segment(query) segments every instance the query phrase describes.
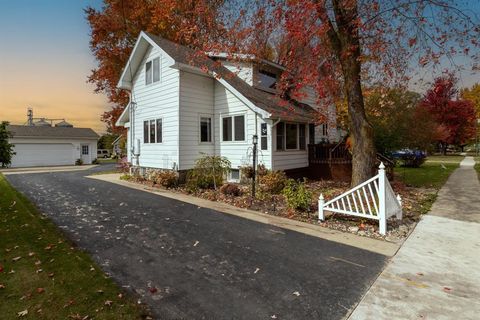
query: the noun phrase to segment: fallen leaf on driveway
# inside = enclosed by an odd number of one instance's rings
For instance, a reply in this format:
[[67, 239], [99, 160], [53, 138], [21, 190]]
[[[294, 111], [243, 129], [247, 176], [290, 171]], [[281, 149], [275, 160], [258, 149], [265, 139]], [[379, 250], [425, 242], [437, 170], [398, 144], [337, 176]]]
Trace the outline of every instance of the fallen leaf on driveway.
[[300, 293], [297, 291], [296, 291], [292, 293], [294, 294], [292, 295], [299, 296], [300, 296]]
[[452, 291], [452, 289], [448, 287], [443, 287], [443, 291], [448, 293]]
[[24, 310], [17, 313], [18, 318], [19, 317], [23, 317], [27, 315], [28, 314], [28, 310]]
[[154, 294], [154, 293], [158, 292], [158, 289], [156, 287], [153, 287], [149, 288], [150, 293]]

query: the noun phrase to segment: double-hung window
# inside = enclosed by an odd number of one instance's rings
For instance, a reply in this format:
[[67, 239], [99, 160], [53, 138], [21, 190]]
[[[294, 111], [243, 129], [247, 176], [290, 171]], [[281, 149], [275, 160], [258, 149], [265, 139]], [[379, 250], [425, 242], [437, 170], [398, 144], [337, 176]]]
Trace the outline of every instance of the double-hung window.
[[245, 141], [245, 115], [239, 115], [237, 116], [232, 116], [222, 117], [222, 141]]
[[160, 81], [160, 58], [158, 57], [146, 62], [145, 67], [145, 81], [146, 85]]
[[279, 122], [276, 127], [276, 150], [306, 150], [306, 128], [305, 124], [289, 123]]
[[147, 120], [143, 122], [144, 126], [143, 130], [144, 134], [144, 143], [161, 143], [162, 141], [162, 119], [155, 119], [151, 120]]
[[210, 117], [202, 117], [204, 116], [200, 117], [200, 142], [212, 142], [212, 118]]

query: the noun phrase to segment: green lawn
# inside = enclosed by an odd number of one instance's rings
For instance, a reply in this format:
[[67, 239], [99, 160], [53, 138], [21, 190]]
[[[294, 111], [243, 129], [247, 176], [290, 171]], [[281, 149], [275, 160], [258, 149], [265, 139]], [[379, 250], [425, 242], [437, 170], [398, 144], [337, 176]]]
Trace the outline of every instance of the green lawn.
[[436, 162], [449, 163], [458, 163], [462, 161], [464, 157], [465, 156], [453, 155], [447, 155], [445, 156], [430, 156], [427, 158], [427, 162], [433, 162], [438, 163]]
[[30, 319], [141, 319], [145, 317], [145, 310], [136, 304], [133, 298], [126, 296], [116, 284], [101, 271], [88, 255], [72, 245], [49, 219], [41, 215], [31, 202], [11, 187], [4, 177], [0, 174], [0, 319], [15, 319], [19, 317]]
[[459, 156], [430, 156], [427, 160], [420, 168], [408, 168], [397, 166], [395, 169], [395, 176], [406, 184], [413, 187], [434, 188], [438, 190], [440, 189], [454, 170], [459, 167], [459, 163], [465, 157]]

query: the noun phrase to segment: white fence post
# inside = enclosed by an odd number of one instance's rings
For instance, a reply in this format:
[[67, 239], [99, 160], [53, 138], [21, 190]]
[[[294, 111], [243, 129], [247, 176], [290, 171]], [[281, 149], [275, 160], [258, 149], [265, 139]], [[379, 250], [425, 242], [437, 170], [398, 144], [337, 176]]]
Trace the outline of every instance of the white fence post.
[[324, 219], [324, 199], [323, 194], [320, 194], [318, 202], [318, 207], [319, 215], [318, 217], [319, 221], [323, 221]]
[[379, 167], [379, 195], [378, 193], [379, 199], [379, 233], [385, 236], [387, 228], [386, 213], [386, 193], [385, 178], [386, 180], [385, 167], [382, 161]]
[[402, 220], [402, 209], [401, 211], [402, 204], [402, 200], [400, 194], [397, 195], [397, 200], [400, 207], [400, 210], [397, 212], [396, 217], [398, 220]]

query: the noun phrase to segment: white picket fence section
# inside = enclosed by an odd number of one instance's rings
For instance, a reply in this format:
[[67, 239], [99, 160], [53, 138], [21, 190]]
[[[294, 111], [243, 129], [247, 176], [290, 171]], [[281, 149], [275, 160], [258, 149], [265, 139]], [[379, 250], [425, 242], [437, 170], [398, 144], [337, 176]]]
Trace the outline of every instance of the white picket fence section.
[[323, 221], [325, 217], [324, 214], [325, 211], [361, 217], [364, 218], [379, 220], [379, 230], [380, 234], [385, 235], [387, 230], [387, 219], [395, 215], [397, 219], [402, 219], [402, 211], [400, 195], [395, 196], [394, 192], [386, 176], [384, 163], [381, 163], [377, 175], [357, 186], [337, 197], [327, 202], [326, 203], [322, 193], [318, 199], [319, 215], [319, 220]]

